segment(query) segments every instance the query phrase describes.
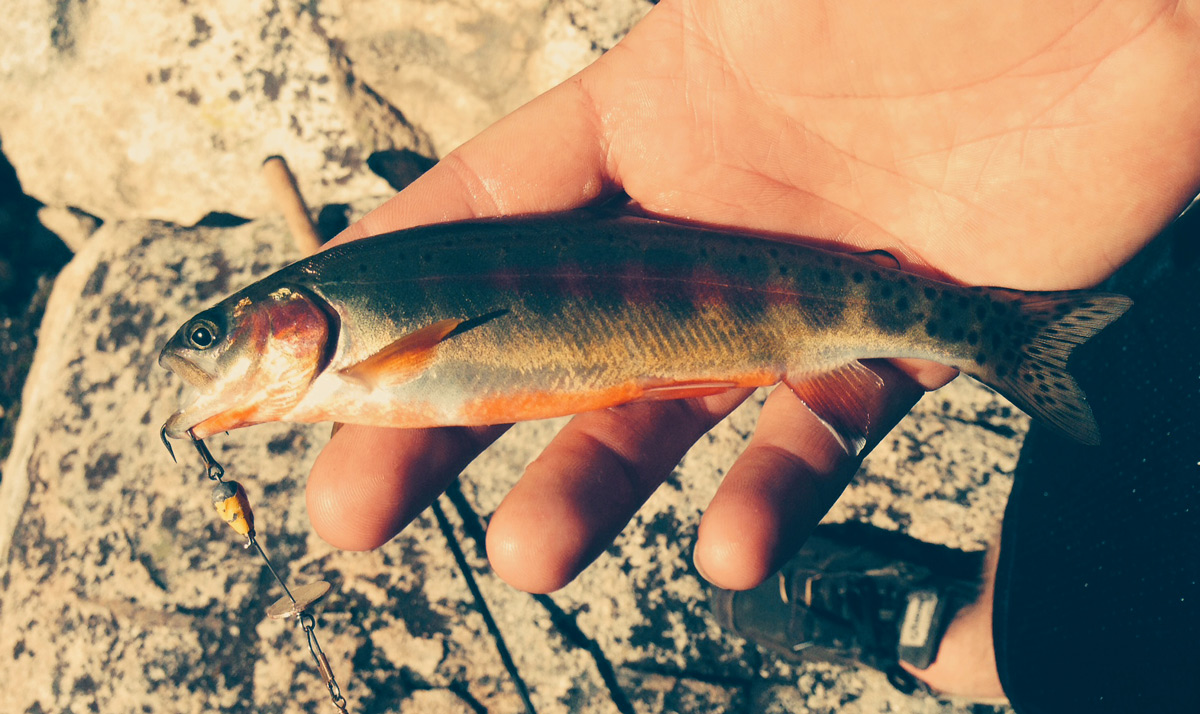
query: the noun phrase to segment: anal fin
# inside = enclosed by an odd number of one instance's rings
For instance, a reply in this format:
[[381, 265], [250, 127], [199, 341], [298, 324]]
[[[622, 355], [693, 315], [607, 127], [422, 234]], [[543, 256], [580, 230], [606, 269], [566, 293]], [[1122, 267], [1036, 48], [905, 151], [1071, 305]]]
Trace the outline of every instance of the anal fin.
[[437, 346], [460, 326], [465, 321], [457, 319], [446, 319], [431, 324], [401, 337], [367, 358], [341, 369], [339, 373], [345, 378], [369, 388], [399, 384], [410, 380], [428, 366], [435, 356]]
[[879, 375], [857, 360], [828, 371], [801, 375], [788, 375], [784, 380], [787, 385], [825, 425], [851, 456], [857, 457], [866, 445], [871, 423], [870, 405], [873, 396], [883, 389], [884, 383]]

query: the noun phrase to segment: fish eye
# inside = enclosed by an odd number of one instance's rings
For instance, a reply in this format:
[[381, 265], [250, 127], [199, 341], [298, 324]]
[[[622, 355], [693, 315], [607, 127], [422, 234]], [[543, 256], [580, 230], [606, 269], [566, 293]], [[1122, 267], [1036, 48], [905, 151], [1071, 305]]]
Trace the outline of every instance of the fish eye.
[[219, 337], [219, 331], [216, 325], [207, 320], [196, 320], [189, 328], [187, 332], [187, 339], [191, 346], [200, 350], [205, 350], [217, 343]]

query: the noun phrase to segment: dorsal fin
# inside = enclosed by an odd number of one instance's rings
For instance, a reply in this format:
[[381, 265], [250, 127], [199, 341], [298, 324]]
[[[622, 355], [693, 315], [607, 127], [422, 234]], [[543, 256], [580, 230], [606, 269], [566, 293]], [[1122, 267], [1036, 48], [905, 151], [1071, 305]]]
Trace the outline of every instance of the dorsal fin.
[[898, 259], [888, 251], [881, 249], [859, 252], [853, 255], [870, 261], [882, 267], [891, 269], [900, 270], [902, 266]]
[[391, 343], [372, 355], [339, 371], [341, 375], [368, 388], [399, 384], [413, 378], [432, 361], [439, 343], [456, 330], [464, 321], [459, 319], [444, 319], [407, 334]]

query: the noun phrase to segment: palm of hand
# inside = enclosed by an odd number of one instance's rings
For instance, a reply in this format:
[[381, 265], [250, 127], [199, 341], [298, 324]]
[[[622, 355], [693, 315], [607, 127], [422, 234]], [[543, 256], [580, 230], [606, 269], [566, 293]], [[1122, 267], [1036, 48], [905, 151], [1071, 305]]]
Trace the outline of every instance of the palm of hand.
[[[890, 250], [912, 269], [970, 283], [1037, 289], [1080, 287], [1100, 280], [1143, 245], [1190, 198], [1199, 178], [1200, 140], [1191, 126], [1200, 93], [1185, 89], [1200, 67], [1192, 22], [1174, 3], [1100, 4], [1063, 10], [1033, 2], [1021, 6], [906, 4], [895, 10], [872, 3], [791, 3], [752, 8], [743, 3], [667, 2], [660, 4], [618, 47], [578, 76], [493, 126], [347, 232], [343, 240], [435, 221], [573, 208], [622, 190], [648, 212], [707, 223], [804, 236], [819, 242]], [[489, 555], [498, 573], [518, 587], [545, 592], [566, 583], [599, 553], [695, 440], [746, 397], [736, 393], [669, 403], [637, 404], [578, 416], [558, 435], [493, 516], [488, 535]], [[855, 467], [789, 390], [772, 392], [750, 446], [729, 471], [703, 520], [695, 557], [711, 580], [726, 587], [751, 587], [791, 554], [839, 494]], [[347, 427], [325, 448], [309, 483], [310, 514], [318, 531], [337, 546], [366, 549], [387, 541], [504, 429], [400, 431]], [[936, 371], [880, 365], [885, 387], [870, 397], [879, 439], [923, 391], [946, 377]]]
[[866, 248], [887, 248], [916, 269], [939, 271], [958, 281], [1048, 290], [1094, 284], [1131, 255], [1191, 196], [1200, 146], [1182, 116], [1194, 115], [1200, 104], [1190, 86], [1200, 54], [1169, 39], [1180, 22], [1172, 13], [1176, 3], [1127, 3], [1129, 9], [1095, 3], [1065, 11], [1039, 3], [1007, 4], [1001, 16], [985, 5], [932, 3], [883, 6], [876, 3], [783, 3], [759, 8], [740, 3], [690, 3], [654, 25], [646, 21], [611, 58], [613, 68], [588, 87], [610, 141], [608, 153], [626, 191], [651, 212], [794, 234]]

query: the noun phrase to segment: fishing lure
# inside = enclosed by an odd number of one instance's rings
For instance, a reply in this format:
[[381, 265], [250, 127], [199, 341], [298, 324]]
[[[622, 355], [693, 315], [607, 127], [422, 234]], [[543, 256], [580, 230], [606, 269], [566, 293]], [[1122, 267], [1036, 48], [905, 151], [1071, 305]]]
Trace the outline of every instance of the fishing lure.
[[[305, 634], [306, 642], [335, 708], [342, 714], [347, 714], [347, 702], [342, 694], [327, 657], [321, 647], [315, 631], [316, 622], [309, 610], [312, 605], [326, 595], [331, 587], [328, 582], [320, 581], [309, 583], [293, 590], [288, 587], [257, 540], [252, 509], [245, 489], [237, 481], [226, 481], [224, 468], [212, 455], [206, 444], [193, 436], [192, 443], [203, 462], [205, 475], [216, 482], [210, 496], [218, 515], [240, 535], [246, 538], [245, 548], [254, 547], [269, 571], [286, 594], [267, 609], [267, 617], [280, 620], [295, 619]], [[174, 461], [175, 455], [164, 426], [160, 433], [160, 437]]]

